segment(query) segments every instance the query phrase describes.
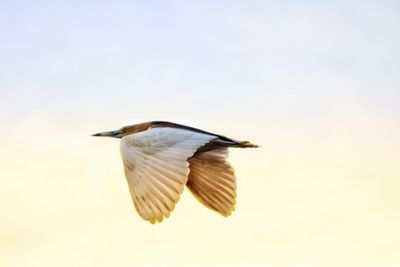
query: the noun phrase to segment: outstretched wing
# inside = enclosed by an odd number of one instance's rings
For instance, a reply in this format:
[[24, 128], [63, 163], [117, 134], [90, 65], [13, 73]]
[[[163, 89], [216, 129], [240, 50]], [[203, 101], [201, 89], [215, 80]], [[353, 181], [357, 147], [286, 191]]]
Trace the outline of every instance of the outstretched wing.
[[164, 217], [168, 217], [174, 208], [180, 197], [188, 178], [189, 170], [189, 164], [186, 160], [190, 157], [201, 147], [217, 137], [182, 129], [160, 127], [151, 129], [123, 137], [121, 141], [121, 153], [124, 164], [125, 173], [132, 198], [137, 211], [142, 218], [153, 223], [162, 221]]
[[235, 208], [236, 198], [236, 180], [233, 168], [231, 166], [226, 160], [228, 153], [228, 148], [219, 148], [209, 151], [196, 153], [195, 155], [188, 160], [190, 165], [190, 172], [187, 186], [200, 202], [209, 208], [219, 213], [224, 216], [229, 216]]

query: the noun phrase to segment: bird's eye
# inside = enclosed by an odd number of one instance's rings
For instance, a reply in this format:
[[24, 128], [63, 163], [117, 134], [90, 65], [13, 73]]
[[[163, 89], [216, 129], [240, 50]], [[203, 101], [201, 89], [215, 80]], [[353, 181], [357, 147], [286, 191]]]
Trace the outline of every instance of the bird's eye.
[[126, 128], [122, 128], [121, 131], [122, 134], [125, 134], [126, 132]]

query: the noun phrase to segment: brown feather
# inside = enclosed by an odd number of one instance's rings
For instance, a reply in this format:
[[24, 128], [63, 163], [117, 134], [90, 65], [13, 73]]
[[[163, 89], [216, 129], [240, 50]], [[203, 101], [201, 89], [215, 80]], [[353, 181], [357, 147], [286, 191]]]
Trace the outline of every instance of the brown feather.
[[150, 128], [153, 123], [154, 122], [144, 122], [146, 123], [134, 124], [136, 125], [125, 126], [126, 130], [126, 135], [132, 134], [144, 131]]
[[224, 216], [229, 216], [235, 208], [236, 198], [236, 180], [234, 171], [230, 164], [225, 160], [227, 155], [227, 148], [220, 148], [210, 151], [197, 153], [192, 157], [188, 159], [190, 166], [190, 171], [188, 179], [187, 186], [198, 200], [207, 207], [219, 213]]

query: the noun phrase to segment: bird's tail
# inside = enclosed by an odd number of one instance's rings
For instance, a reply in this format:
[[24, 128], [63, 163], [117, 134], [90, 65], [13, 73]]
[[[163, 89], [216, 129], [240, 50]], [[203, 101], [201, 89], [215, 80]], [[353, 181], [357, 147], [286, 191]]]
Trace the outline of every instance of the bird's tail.
[[258, 145], [250, 143], [252, 142], [246, 141], [239, 141], [237, 145], [237, 147], [244, 148], [257, 148], [260, 146]]

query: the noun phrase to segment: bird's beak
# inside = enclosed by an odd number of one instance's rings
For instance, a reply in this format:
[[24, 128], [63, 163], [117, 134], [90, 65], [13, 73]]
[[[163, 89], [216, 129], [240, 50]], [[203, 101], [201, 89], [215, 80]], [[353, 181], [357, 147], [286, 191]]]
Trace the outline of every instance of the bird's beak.
[[122, 134], [120, 130], [114, 130], [116, 131], [103, 132], [94, 134], [91, 136], [99, 136], [110, 137], [121, 138], [122, 136]]

